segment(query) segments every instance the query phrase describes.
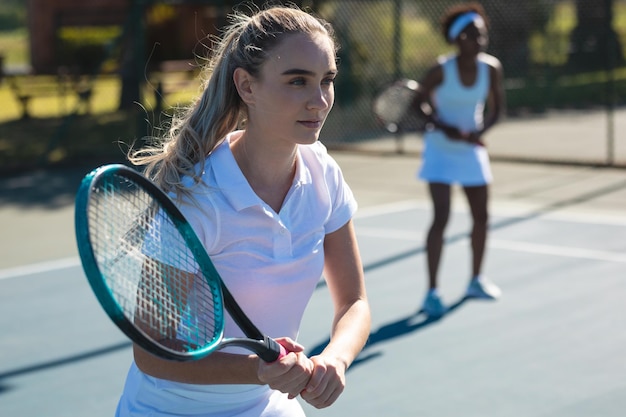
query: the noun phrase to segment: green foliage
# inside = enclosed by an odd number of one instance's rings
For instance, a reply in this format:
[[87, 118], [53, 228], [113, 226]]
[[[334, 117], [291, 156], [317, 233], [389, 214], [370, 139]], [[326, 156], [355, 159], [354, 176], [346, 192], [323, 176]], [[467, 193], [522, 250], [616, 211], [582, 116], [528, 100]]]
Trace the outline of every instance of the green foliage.
[[16, 29], [23, 28], [26, 24], [26, 7], [24, 1], [14, 0], [3, 0], [0, 4], [0, 32], [12, 31]]
[[[370, 108], [371, 99], [382, 85], [392, 80], [398, 72], [403, 76], [420, 79], [427, 68], [434, 64], [437, 56], [452, 51], [439, 32], [439, 18], [444, 8], [457, 0], [432, 1], [428, 0], [404, 0], [401, 16], [402, 29], [399, 38], [395, 38], [394, 2], [381, 0], [362, 1], [352, 0], [308, 0], [301, 3], [319, 6], [316, 12], [333, 23], [342, 46], [340, 53], [340, 73], [336, 84], [337, 104], [327, 124], [326, 133], [340, 137], [365, 137], [376, 131]], [[605, 72], [583, 71], [579, 68], [567, 68], [572, 32], [576, 26], [576, 4], [574, 0], [528, 0], [529, 17], [508, 9], [507, 18], [524, 24], [523, 28], [530, 36], [527, 43], [528, 53], [527, 68], [506, 67], [508, 108], [514, 111], [542, 111], [548, 108], [596, 106], [606, 105], [607, 101], [626, 96], [626, 68], [614, 72], [614, 80], [609, 80]], [[60, 29], [57, 35], [60, 64], [81, 66], [84, 72], [94, 68], [107, 56], [107, 45], [121, 33], [121, 27], [68, 27]], [[25, 19], [25, 2], [21, 0], [0, 0], [0, 54], [5, 55], [5, 63], [12, 65], [28, 63], [28, 34], [25, 29], [2, 31], [2, 16], [17, 16], [23, 26]], [[626, 53], [626, 0], [614, 0], [614, 26]], [[171, 4], [154, 9], [147, 19], [153, 23], [163, 22], [174, 17]], [[54, 113], [40, 108], [47, 105], [45, 98], [33, 99], [33, 113], [36, 117], [51, 117]], [[502, 11], [511, 5], [504, 0], [482, 1], [490, 11]], [[107, 100], [112, 103], [103, 111], [113, 115], [119, 100], [119, 90], [115, 89]], [[17, 121], [15, 125], [0, 125], [0, 132], [6, 127], [29, 132], [29, 125]], [[53, 157], [62, 160], [65, 154], [75, 152], [62, 146]], [[14, 102], [13, 96], [2, 96], [2, 84], [0, 84], [0, 101], [6, 97], [5, 103]], [[19, 112], [4, 112], [4, 123]], [[99, 96], [91, 102], [96, 106], [101, 105], [105, 99]], [[94, 91], [101, 90], [103, 80], [99, 79]], [[51, 106], [56, 105], [57, 98], [48, 97]], [[519, 38], [517, 31], [503, 35]], [[142, 101], [147, 108], [151, 107], [150, 99]], [[347, 131], [346, 120], [350, 120], [351, 130]], [[493, 42], [501, 34], [492, 33]], [[113, 128], [122, 131], [123, 127], [118, 124]], [[104, 113], [94, 110], [97, 118]], [[93, 124], [89, 129], [98, 130]]]
[[562, 2], [555, 5], [550, 16], [545, 25], [539, 30], [534, 31], [529, 40], [531, 54], [530, 58], [534, 64], [557, 66], [564, 65], [567, 61], [570, 44], [569, 36], [576, 24], [576, 11], [572, 3]]
[[0, 53], [4, 58], [4, 65], [23, 65], [29, 63], [28, 48], [28, 34], [24, 28], [20, 28], [12, 31], [0, 32]]
[[523, 110], [529, 110], [535, 112], [541, 112], [549, 108], [585, 108], [602, 107], [610, 103], [617, 105], [625, 104], [623, 97], [626, 97], [626, 68], [614, 71], [611, 79], [605, 71], [583, 73], [555, 78], [540, 78], [526, 80], [517, 85], [510, 85], [507, 91], [508, 108], [513, 114]]
[[60, 40], [64, 42], [76, 44], [94, 44], [103, 45], [118, 37], [122, 32], [122, 28], [118, 26], [84, 26], [82, 27], [62, 27], [58, 30], [57, 35]]
[[58, 54], [57, 59], [58, 64], [77, 68], [80, 73], [93, 73], [108, 58], [107, 53], [109, 45], [122, 34], [122, 28], [118, 26], [95, 26], [91, 27], [62, 27], [57, 31], [58, 45]]

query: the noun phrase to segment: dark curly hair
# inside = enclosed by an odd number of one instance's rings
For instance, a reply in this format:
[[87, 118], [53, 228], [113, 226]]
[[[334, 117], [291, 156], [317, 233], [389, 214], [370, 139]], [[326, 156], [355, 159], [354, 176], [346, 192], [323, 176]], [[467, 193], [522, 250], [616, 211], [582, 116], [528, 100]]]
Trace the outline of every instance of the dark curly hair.
[[447, 9], [441, 19], [441, 28], [444, 37], [448, 43], [454, 43], [448, 39], [448, 33], [449, 29], [453, 23], [459, 16], [468, 12], [476, 12], [482, 17], [487, 27], [489, 26], [488, 18], [482, 5], [477, 2], [468, 2], [470, 3], [457, 4]]

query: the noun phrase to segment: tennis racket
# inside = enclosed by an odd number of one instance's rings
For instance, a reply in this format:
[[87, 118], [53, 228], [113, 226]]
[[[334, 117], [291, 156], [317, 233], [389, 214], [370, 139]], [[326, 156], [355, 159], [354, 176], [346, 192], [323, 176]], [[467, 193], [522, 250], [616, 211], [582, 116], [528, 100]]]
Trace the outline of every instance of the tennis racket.
[[[152, 182], [131, 168], [121, 165], [106, 165], [96, 169], [84, 177], [77, 193], [75, 217], [76, 238], [82, 265], [93, 292], [109, 317], [132, 341], [153, 354], [166, 359], [184, 361], [200, 359], [226, 346], [238, 346], [253, 352], [266, 362], [273, 362], [285, 354], [284, 348], [274, 340], [262, 333], [248, 318], [227, 289], [191, 226], [170, 198]], [[228, 312], [247, 337], [224, 339], [224, 309]]]
[[390, 133], [399, 133], [405, 131], [423, 131], [425, 128], [425, 122], [412, 107], [418, 91], [419, 85], [418, 81], [407, 79], [400, 79], [384, 87], [374, 98], [372, 105], [372, 110], [378, 122]]

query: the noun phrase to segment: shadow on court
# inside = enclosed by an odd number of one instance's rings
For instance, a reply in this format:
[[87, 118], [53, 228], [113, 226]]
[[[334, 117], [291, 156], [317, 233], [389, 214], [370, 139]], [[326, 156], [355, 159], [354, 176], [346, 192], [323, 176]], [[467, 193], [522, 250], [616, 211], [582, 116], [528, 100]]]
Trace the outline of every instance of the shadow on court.
[[[488, 229], [492, 231], [501, 229], [536, 219], [541, 216], [567, 208], [602, 197], [621, 190], [626, 189], [626, 180], [618, 183], [603, 187], [590, 192], [580, 194], [574, 197], [561, 200], [537, 208], [522, 216], [507, 217], [502, 220], [491, 222]], [[402, 261], [413, 256], [425, 253], [426, 248], [422, 246], [420, 247], [401, 252], [389, 257], [364, 265], [364, 271], [366, 274], [371, 271]], [[452, 235], [444, 239], [444, 245], [449, 245], [470, 237], [469, 232], [465, 232]], [[317, 286], [318, 289], [326, 286], [325, 281], [320, 281]]]
[[25, 174], [5, 177], [0, 180], [0, 205], [8, 204], [17, 205], [30, 208], [34, 207], [46, 209], [53, 209], [73, 204], [76, 192], [82, 178], [89, 168], [85, 167], [48, 170], [38, 170]]
[[[620, 190], [626, 189], [626, 180], [616, 184], [610, 185], [590, 192], [581, 194], [575, 197], [557, 201], [536, 209], [523, 216], [509, 217], [502, 220], [490, 223], [489, 230], [492, 231], [501, 229], [536, 219], [541, 216], [582, 203], [593, 200]], [[406, 259], [412, 256], [425, 253], [426, 248], [422, 246], [418, 248], [412, 249], [364, 266], [365, 273]], [[469, 232], [452, 235], [444, 239], [444, 245], [449, 245], [470, 237]]]
[[[393, 339], [400, 338], [424, 329], [429, 326], [437, 323], [454, 313], [466, 302], [472, 300], [466, 297], [464, 297], [447, 307], [447, 311], [445, 315], [439, 318], [430, 318], [425, 315], [421, 309], [414, 313], [390, 323], [386, 324], [371, 332], [365, 346], [357, 358], [351, 365], [348, 372], [363, 364], [383, 355], [380, 351], [376, 352], [370, 352], [371, 349], [378, 344], [387, 342]], [[311, 349], [307, 354], [308, 356], [319, 355], [329, 342], [329, 337], [326, 340]], [[480, 302], [489, 302], [484, 300]]]
[[[446, 316], [435, 319], [427, 318], [420, 310], [413, 314], [382, 326], [370, 333], [366, 346], [348, 370], [351, 370], [364, 363], [383, 355], [379, 352], [372, 353], [368, 351], [376, 345], [422, 330], [431, 325], [454, 313], [467, 301], [472, 300], [464, 297], [449, 306]], [[556, 201], [534, 210], [523, 216], [513, 217], [508, 217], [490, 224], [489, 230], [493, 231], [531, 221], [549, 213], [590, 201], [626, 188], [626, 180], [618, 183], [599, 188], [590, 192], [582, 193], [574, 197]], [[407, 258], [426, 253], [426, 248], [423, 246], [411, 249], [368, 264], [364, 265], [364, 272], [367, 273], [407, 259]], [[469, 232], [455, 234], [444, 239], [444, 245], [449, 245], [470, 237]], [[310, 349], [308, 355], [316, 355], [321, 353], [331, 339], [327, 339]], [[325, 286], [323, 279], [318, 285], [318, 289]], [[479, 302], [489, 302], [483, 300]]]
[[7, 387], [2, 385], [2, 380], [37, 372], [68, 365], [95, 358], [101, 356], [110, 354], [120, 350], [126, 349], [131, 347], [131, 342], [125, 342], [90, 351], [84, 353], [37, 364], [0, 373], [0, 396]]

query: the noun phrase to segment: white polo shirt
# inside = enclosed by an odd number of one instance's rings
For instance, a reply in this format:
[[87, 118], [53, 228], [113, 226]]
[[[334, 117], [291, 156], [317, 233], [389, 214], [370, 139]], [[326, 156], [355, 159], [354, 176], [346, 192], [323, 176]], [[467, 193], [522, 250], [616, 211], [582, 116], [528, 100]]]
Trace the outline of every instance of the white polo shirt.
[[[244, 311], [262, 332], [272, 337], [288, 336], [296, 340], [303, 313], [322, 274], [324, 263], [324, 238], [326, 234], [336, 231], [351, 219], [358, 206], [349, 187], [345, 182], [340, 168], [321, 143], [299, 146], [295, 178], [278, 214], [255, 194], [238, 166], [229, 146], [232, 139], [238, 137], [242, 132], [232, 132], [206, 159], [201, 184], [194, 189], [197, 204], [183, 204], [179, 207], [192, 225], [225, 283]], [[226, 322], [225, 337], [240, 337], [244, 335], [228, 316]], [[224, 350], [250, 354], [246, 351], [234, 348]]]
[[[273, 337], [289, 336], [296, 341], [304, 310], [322, 274], [324, 261], [324, 236], [340, 228], [350, 220], [357, 208], [356, 202], [338, 166], [321, 143], [299, 146], [295, 178], [279, 213], [275, 212], [254, 193], [239, 168], [229, 148], [230, 141], [242, 132], [234, 132], [207, 157], [201, 184], [194, 188], [196, 204], [179, 203], [179, 207], [192, 225], [226, 284], [241, 307], [262, 332]], [[133, 362], [115, 416], [146, 415], [161, 417], [179, 415], [210, 417], [236, 414], [241, 417], [264, 416], [305, 416], [296, 398], [289, 401], [287, 396], [264, 385], [201, 385], [180, 383], [152, 377], [141, 372]], [[226, 314], [225, 337], [239, 337], [244, 335]], [[251, 353], [242, 349], [228, 348], [223, 351]]]

